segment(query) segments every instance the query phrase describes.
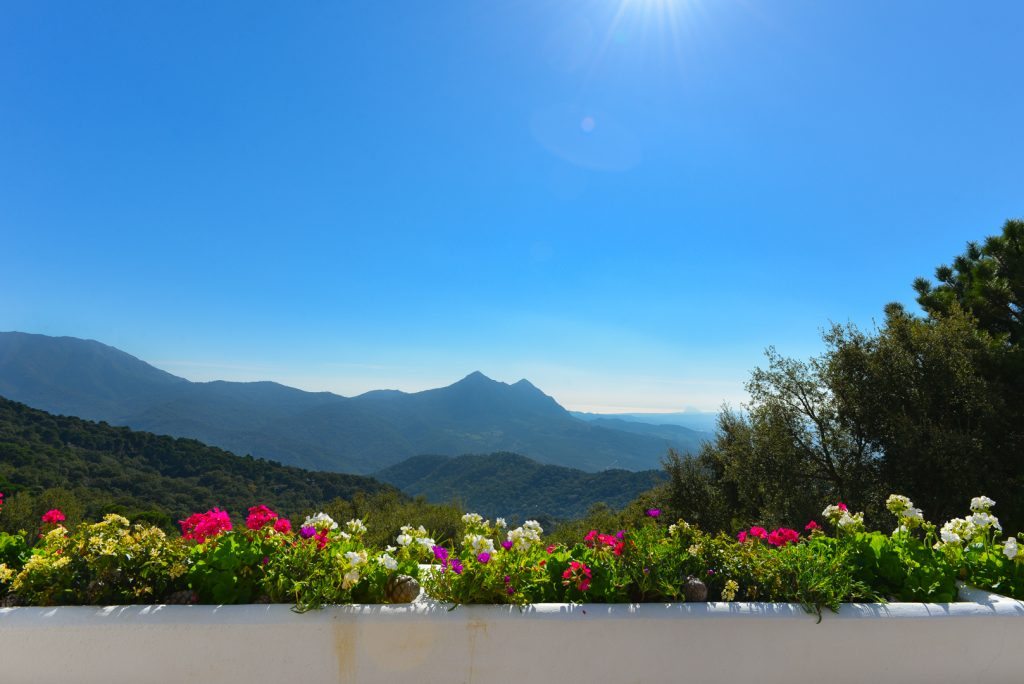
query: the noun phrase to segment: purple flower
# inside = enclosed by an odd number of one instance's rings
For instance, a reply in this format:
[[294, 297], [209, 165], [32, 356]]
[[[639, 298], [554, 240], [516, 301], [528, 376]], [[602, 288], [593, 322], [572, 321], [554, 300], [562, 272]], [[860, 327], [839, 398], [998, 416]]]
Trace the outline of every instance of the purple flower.
[[501, 547], [502, 545], [503, 549], [507, 550], [511, 549], [513, 545], [513, 541], [511, 540], [501, 541]]
[[458, 575], [462, 573], [464, 567], [461, 561], [457, 558], [453, 558], [450, 562], [451, 569]]
[[626, 532], [625, 530], [620, 530], [616, 533], [615, 538], [621, 541], [623, 540]]
[[504, 578], [503, 577], [505, 583], [508, 584], [511, 582], [511, 579], [509, 575], [505, 575]]
[[659, 517], [661, 513], [661, 509], [653, 508], [646, 511], [646, 515], [650, 517], [655, 518]]
[[266, 566], [269, 562], [269, 558], [268, 556], [264, 556], [262, 560], [262, 565]]
[[477, 557], [478, 562], [482, 564], [487, 564], [491, 558], [490, 554], [486, 552], [481, 552]]
[[300, 530], [300, 536], [304, 539], [308, 539], [312, 537], [316, 534], [316, 528], [313, 526], [303, 526]]
[[512, 595], [515, 593], [515, 589], [513, 587], [509, 586], [506, 591], [508, 595]]
[[444, 547], [436, 546], [436, 545], [431, 548], [436, 558], [442, 562], [447, 560], [449, 556], [449, 552]]

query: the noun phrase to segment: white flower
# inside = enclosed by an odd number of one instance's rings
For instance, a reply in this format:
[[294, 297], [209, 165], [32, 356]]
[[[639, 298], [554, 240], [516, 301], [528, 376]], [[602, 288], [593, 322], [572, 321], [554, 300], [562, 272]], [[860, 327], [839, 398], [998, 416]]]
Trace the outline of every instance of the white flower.
[[389, 545], [385, 547], [385, 551], [388, 553], [393, 553], [397, 551], [397, 547], [390, 545]]
[[436, 543], [434, 539], [427, 537], [420, 537], [415, 540], [417, 544], [418, 544], [428, 551], [431, 551], [434, 546], [436, 546]]
[[350, 588], [359, 581], [360, 577], [359, 572], [355, 569], [353, 569], [348, 572], [344, 574], [342, 587], [345, 591]]
[[976, 527], [984, 529], [990, 527], [1000, 531], [1002, 530], [1001, 525], [997, 517], [987, 512], [976, 512], [971, 516], [970, 520]]
[[844, 511], [838, 520], [837, 525], [841, 528], [850, 532], [855, 532], [863, 529], [863, 513], [859, 512], [850, 516], [849, 511]]
[[338, 525], [330, 516], [323, 512], [319, 512], [314, 516], [310, 516], [306, 518], [302, 526], [305, 527], [315, 527], [319, 529], [326, 527], [332, 530], [337, 529]]
[[492, 540], [481, 535], [468, 534], [464, 537], [463, 546], [471, 549], [476, 556], [482, 553], [487, 553], [493, 555], [495, 551], [494, 545]]
[[507, 540], [513, 542], [513, 545], [516, 550], [524, 551], [528, 550], [531, 546], [536, 545], [541, 543], [540, 535], [543, 531], [539, 523], [533, 520], [528, 520], [522, 526], [508, 532], [507, 536]]
[[944, 524], [940, 530], [940, 538], [944, 543], [951, 544], [959, 544], [964, 542], [968, 542], [976, 535], [977, 531], [975, 524], [971, 520], [963, 518], [954, 518]]
[[413, 542], [413, 537], [408, 534], [402, 533], [396, 538], [396, 542], [403, 547], [407, 546]]
[[380, 556], [376, 559], [378, 563], [387, 569], [393, 571], [397, 569], [398, 565], [397, 561], [392, 557], [386, 553]]
[[351, 538], [351, 535], [346, 532], [343, 531], [339, 533], [340, 538], [344, 540], [347, 540]]
[[888, 497], [886, 504], [887, 509], [895, 515], [899, 515], [908, 508], [912, 507], [912, 503], [908, 497], [896, 494], [893, 494]]
[[1017, 540], [1013, 537], [1008, 537], [1004, 545], [1003, 553], [1009, 560], [1014, 560], [1018, 552]]
[[354, 519], [348, 521], [346, 525], [349, 531], [353, 534], [363, 534], [368, 530], [361, 519]]
[[462, 522], [467, 525], [480, 525], [483, 521], [482, 516], [476, 513], [467, 513], [462, 516]]
[[367, 552], [363, 550], [361, 551], [349, 551], [344, 554], [345, 557], [354, 568], [367, 562]]
[[913, 507], [911, 506], [902, 511], [901, 516], [904, 518], [914, 520], [923, 521], [923, 511], [919, 508]]
[[505, 519], [501, 517], [495, 519], [494, 527], [499, 529], [503, 529], [507, 528], [507, 524]]
[[995, 501], [986, 496], [973, 497], [970, 504], [971, 510], [975, 512], [986, 512], [995, 505]]

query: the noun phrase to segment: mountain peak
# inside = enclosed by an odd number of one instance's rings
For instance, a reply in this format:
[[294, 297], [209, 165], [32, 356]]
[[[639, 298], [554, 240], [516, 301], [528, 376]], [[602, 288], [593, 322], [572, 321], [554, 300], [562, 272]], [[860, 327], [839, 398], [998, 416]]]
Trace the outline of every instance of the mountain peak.
[[478, 370], [474, 371], [455, 383], [456, 385], [469, 384], [498, 384], [493, 380]]

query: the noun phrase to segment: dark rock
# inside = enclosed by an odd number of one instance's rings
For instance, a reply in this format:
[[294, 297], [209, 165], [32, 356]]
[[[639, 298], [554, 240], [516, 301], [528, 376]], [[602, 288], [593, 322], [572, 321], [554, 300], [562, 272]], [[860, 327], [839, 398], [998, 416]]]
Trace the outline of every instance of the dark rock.
[[684, 593], [686, 602], [707, 602], [708, 590], [706, 584], [702, 581], [693, 576], [687, 576], [684, 586]]

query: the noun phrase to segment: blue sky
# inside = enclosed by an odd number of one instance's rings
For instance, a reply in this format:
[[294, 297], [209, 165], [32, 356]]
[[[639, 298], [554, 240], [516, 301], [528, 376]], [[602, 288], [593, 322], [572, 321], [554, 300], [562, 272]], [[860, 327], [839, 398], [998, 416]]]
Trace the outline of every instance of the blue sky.
[[602, 411], [706, 409], [743, 401], [743, 382], [769, 344], [794, 357], [820, 352], [820, 329], [832, 321], [870, 326], [887, 301], [913, 302], [911, 282], [1024, 211], [1024, 51], [1024, 3], [752, 1], [682, 0], [392, 3], [310, 2], [0, 2], [0, 329], [95, 338], [190, 379], [272, 379], [300, 387], [350, 394], [381, 387], [416, 390], [450, 383], [475, 369], [509, 383], [525, 376], [568, 407]]

